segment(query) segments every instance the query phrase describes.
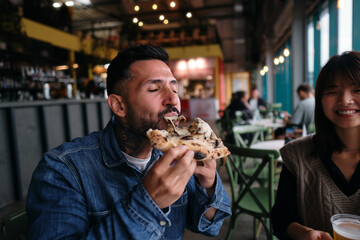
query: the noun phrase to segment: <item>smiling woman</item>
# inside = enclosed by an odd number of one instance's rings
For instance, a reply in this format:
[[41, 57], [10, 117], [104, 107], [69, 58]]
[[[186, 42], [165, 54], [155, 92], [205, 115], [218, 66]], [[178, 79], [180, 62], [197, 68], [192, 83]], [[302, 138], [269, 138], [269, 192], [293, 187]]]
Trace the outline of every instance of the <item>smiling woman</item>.
[[274, 228], [274, 234], [281, 239], [331, 239], [332, 229], [330, 219], [332, 215], [343, 213], [352, 213], [360, 216], [360, 86], [360, 53], [353, 51], [337, 55], [331, 58], [321, 71], [317, 80], [315, 94], [316, 98], [315, 117], [316, 134], [297, 139], [287, 144], [280, 151], [284, 164], [281, 175], [275, 204], [272, 211], [272, 220]]

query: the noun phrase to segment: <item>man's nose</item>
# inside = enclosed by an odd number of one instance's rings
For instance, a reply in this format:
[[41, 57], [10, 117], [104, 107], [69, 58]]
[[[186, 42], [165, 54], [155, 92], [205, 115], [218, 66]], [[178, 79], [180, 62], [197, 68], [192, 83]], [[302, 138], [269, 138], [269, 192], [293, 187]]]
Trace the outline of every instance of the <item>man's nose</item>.
[[176, 106], [179, 102], [180, 101], [179, 98], [178, 94], [175, 92], [170, 88], [166, 89], [166, 90], [164, 94], [164, 105], [169, 105]]

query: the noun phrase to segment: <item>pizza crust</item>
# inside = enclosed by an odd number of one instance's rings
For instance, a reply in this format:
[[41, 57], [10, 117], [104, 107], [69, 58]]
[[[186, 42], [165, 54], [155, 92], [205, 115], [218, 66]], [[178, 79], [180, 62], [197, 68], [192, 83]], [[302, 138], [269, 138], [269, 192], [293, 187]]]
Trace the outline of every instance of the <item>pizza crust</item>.
[[169, 126], [167, 130], [149, 129], [147, 132], [147, 136], [150, 140], [152, 146], [155, 148], [165, 152], [172, 148], [180, 145], [184, 145], [195, 152], [194, 159], [200, 161], [222, 158], [230, 154], [230, 152], [227, 148], [223, 143], [221, 139], [217, 137], [208, 124], [199, 118], [195, 118], [194, 122], [187, 128], [179, 128], [175, 126], [175, 122], [181, 120], [186, 120], [184, 116], [164, 118], [167, 120]]

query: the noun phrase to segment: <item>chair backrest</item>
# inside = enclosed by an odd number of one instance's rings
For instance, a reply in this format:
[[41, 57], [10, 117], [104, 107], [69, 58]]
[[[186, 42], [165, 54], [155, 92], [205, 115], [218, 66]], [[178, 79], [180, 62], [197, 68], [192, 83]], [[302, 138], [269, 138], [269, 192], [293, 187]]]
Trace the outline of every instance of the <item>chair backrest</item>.
[[235, 119], [230, 118], [230, 114], [229, 110], [223, 110], [219, 111], [220, 118], [216, 120], [216, 124], [220, 134], [219, 135], [220, 139], [221, 137], [223, 141], [224, 139], [225, 141], [225, 137], [232, 131], [232, 127], [235, 125], [236, 121]]
[[[264, 135], [267, 130], [268, 129], [264, 126], [260, 125], [241, 125], [237, 126], [233, 126], [232, 130], [235, 142], [236, 145], [240, 147], [249, 147], [255, 143], [259, 141], [264, 141]], [[244, 134], [251, 134], [250, 138], [248, 142], [246, 142], [244, 138]]]
[[[244, 148], [231, 145], [227, 145], [227, 146], [231, 153], [227, 158], [226, 167], [229, 177], [232, 195], [233, 214], [237, 216], [241, 213], [246, 213], [252, 215], [264, 224], [268, 239], [270, 239], [272, 232], [272, 228], [269, 224], [265, 224], [265, 219], [270, 219], [270, 212], [275, 200], [275, 184], [274, 169], [275, 167], [274, 162], [280, 155], [278, 151], [274, 150]], [[247, 158], [259, 159], [260, 163], [253, 172], [252, 176], [245, 176], [245, 175], [241, 168], [241, 161]], [[256, 182], [261, 174], [266, 174], [268, 180], [266, 186], [259, 186]]]
[[282, 103], [270, 103], [269, 106], [269, 108], [271, 111], [274, 110], [278, 112], [281, 111], [282, 107]]
[[25, 209], [15, 213], [6, 218], [2, 226], [2, 233], [6, 240], [19, 240], [26, 239], [27, 227], [27, 218]]

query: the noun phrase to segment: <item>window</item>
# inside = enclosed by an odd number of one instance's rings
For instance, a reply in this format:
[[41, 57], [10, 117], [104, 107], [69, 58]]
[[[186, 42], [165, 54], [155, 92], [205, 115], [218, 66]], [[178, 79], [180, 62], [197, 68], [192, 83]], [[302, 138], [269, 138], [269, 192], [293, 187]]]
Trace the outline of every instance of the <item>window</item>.
[[338, 53], [343, 53], [341, 52], [352, 50], [352, 23], [353, 13], [352, 15], [353, 9], [353, 0], [338, 0]]
[[314, 30], [313, 21], [312, 19], [308, 22], [307, 29], [307, 62], [308, 82], [313, 82], [314, 66], [315, 51], [314, 40]]
[[329, 58], [329, 10], [327, 6], [325, 9], [321, 11], [320, 16], [320, 67], [322, 67], [325, 65]]

